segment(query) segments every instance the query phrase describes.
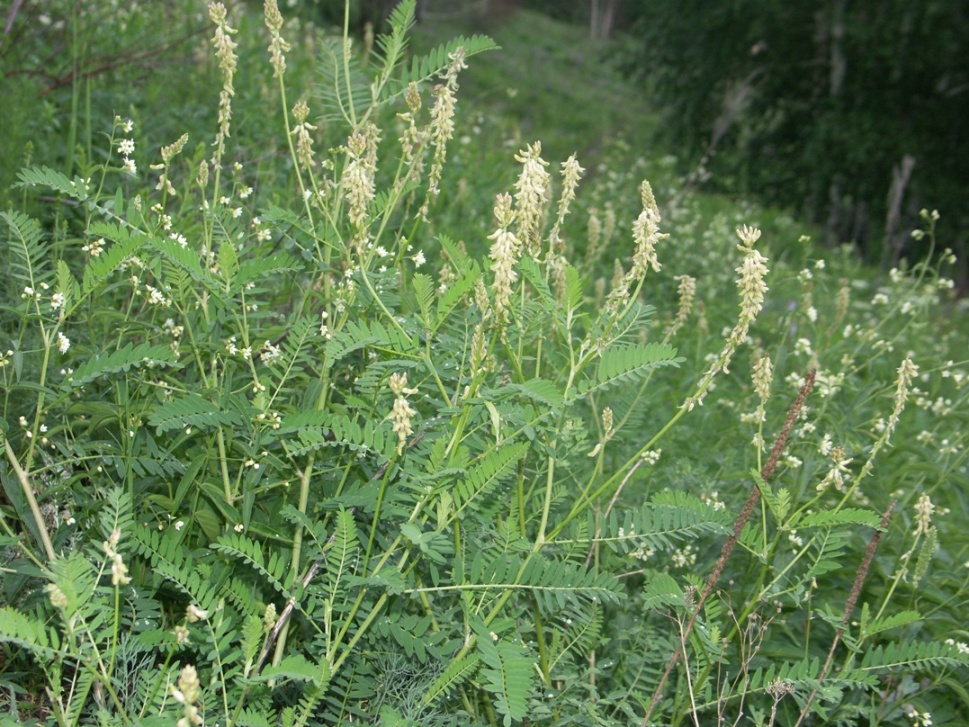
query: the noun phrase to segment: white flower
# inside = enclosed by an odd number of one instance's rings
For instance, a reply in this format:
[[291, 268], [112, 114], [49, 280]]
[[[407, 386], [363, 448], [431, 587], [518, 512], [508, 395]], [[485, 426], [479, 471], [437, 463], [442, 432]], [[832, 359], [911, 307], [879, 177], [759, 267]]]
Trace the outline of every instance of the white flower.
[[57, 310], [64, 306], [65, 302], [65, 297], [63, 293], [58, 292], [53, 295], [51, 299], [51, 305], [52, 309]]
[[82, 251], [89, 253], [91, 257], [98, 257], [103, 250], [105, 243], [104, 237], [98, 239], [82, 247]]
[[118, 144], [118, 152], [127, 157], [134, 153], [135, 144], [133, 139], [129, 139], [121, 139]]
[[62, 354], [66, 353], [69, 349], [71, 345], [70, 340], [61, 332], [57, 332], [57, 345], [59, 350]]
[[915, 536], [928, 532], [931, 525], [931, 517], [935, 510], [935, 505], [931, 502], [930, 498], [927, 494], [923, 493], [919, 498], [914, 508], [916, 512], [916, 525]]

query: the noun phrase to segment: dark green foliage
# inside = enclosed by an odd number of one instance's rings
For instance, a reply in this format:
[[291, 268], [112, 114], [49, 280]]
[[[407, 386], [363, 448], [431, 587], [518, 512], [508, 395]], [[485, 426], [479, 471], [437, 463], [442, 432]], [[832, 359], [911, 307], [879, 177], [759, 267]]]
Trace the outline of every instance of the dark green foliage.
[[[716, 185], [726, 190], [754, 192], [765, 199], [802, 209], [817, 222], [827, 222], [830, 240], [863, 242], [871, 260], [891, 260], [896, 239], [883, 240], [893, 169], [900, 169], [907, 154], [916, 164], [900, 207], [904, 227], [886, 231], [891, 235], [906, 234], [916, 223], [919, 208], [940, 208], [956, 228], [962, 224], [962, 202], [969, 184], [964, 160], [969, 153], [961, 122], [969, 113], [969, 67], [966, 63], [967, 20], [965, 3], [949, 0], [915, 3], [898, 1], [853, 3], [837, 0], [763, 3], [750, 1], [711, 4], [694, 0], [687, 2], [649, 2], [633, 10], [639, 17], [631, 32], [637, 40], [626, 64], [669, 110], [669, 122], [660, 127], [679, 144], [688, 147], [693, 162], [706, 152]], [[910, 242], [905, 251], [919, 257], [926, 251]]]

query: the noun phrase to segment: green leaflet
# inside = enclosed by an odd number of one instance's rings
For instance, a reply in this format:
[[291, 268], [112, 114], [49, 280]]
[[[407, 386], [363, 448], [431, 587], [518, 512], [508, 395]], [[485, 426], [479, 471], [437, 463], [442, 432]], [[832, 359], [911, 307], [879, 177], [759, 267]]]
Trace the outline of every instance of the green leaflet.
[[288, 589], [292, 582], [293, 574], [289, 569], [289, 560], [279, 549], [273, 549], [268, 559], [264, 555], [263, 550], [260, 544], [241, 534], [232, 532], [222, 536], [211, 546], [216, 551], [244, 562], [257, 571], [265, 581], [272, 585], [274, 589], [285, 596], [289, 597]]
[[51, 273], [49, 269], [49, 245], [44, 240], [44, 234], [38, 222], [22, 213], [14, 211], [0, 213], [0, 215], [7, 223], [10, 233], [7, 244], [12, 254], [10, 273], [23, 286], [37, 287], [51, 278]]
[[431, 706], [437, 701], [448, 696], [454, 690], [462, 685], [475, 673], [480, 662], [478, 654], [471, 654], [453, 662], [437, 677], [424, 694], [424, 703]]
[[484, 458], [469, 469], [465, 477], [453, 491], [456, 508], [455, 517], [461, 516], [464, 510], [472, 506], [477, 507], [480, 500], [495, 488], [509, 473], [514, 465], [523, 458], [530, 448], [528, 442], [518, 442], [510, 444], [506, 444], [499, 449], [489, 452]]
[[444, 71], [450, 63], [450, 57], [458, 47], [463, 48], [466, 58], [488, 50], [495, 50], [499, 48], [490, 37], [479, 35], [468, 37], [460, 36], [438, 46], [422, 57], [415, 57], [409, 67], [404, 68], [397, 79], [392, 80], [387, 86], [386, 101], [403, 93], [411, 82], [423, 83], [427, 82]]
[[478, 633], [477, 646], [482, 665], [480, 673], [485, 689], [494, 695], [496, 708], [502, 716], [505, 727], [510, 727], [513, 720], [520, 720], [527, 716], [527, 705], [535, 672], [535, 659], [529, 655], [524, 646], [501, 639], [495, 642], [490, 634], [482, 629]]
[[142, 343], [135, 346], [129, 343], [116, 351], [98, 354], [84, 360], [77, 368], [71, 378], [64, 381], [61, 386], [62, 391], [69, 392], [102, 377], [146, 366], [166, 366], [179, 368], [177, 357], [170, 346], [157, 345], [153, 346], [147, 343]]
[[34, 619], [12, 608], [6, 607], [0, 607], [0, 642], [9, 643], [26, 649], [33, 653], [36, 657], [45, 661], [57, 659], [61, 656], [60, 649], [55, 632], [48, 632], [45, 624]]
[[418, 345], [414, 337], [406, 335], [395, 327], [386, 327], [378, 321], [351, 321], [327, 343], [326, 350], [327, 358], [331, 361], [336, 362], [353, 352], [368, 346], [389, 349], [399, 352], [408, 352], [416, 350]]
[[237, 425], [242, 423], [242, 417], [239, 413], [223, 411], [210, 401], [195, 394], [188, 394], [155, 408], [147, 421], [159, 433], [181, 428], [192, 427], [207, 427], [220, 425], [233, 424]]
[[352, 573], [352, 567], [360, 547], [357, 535], [356, 525], [351, 511], [341, 508], [336, 514], [336, 524], [331, 544], [325, 555], [329, 596], [331, 602], [335, 602], [342, 591], [342, 579]]
[[279, 681], [290, 680], [312, 682], [318, 686], [323, 686], [329, 681], [330, 673], [328, 665], [324, 662], [317, 664], [311, 662], [299, 654], [293, 654], [286, 657], [277, 665], [271, 665], [264, 667], [260, 673], [249, 678], [254, 682], [266, 682], [275, 680]]
[[679, 366], [685, 359], [676, 357], [676, 349], [668, 344], [656, 343], [619, 345], [608, 348], [602, 354], [595, 378], [580, 381], [577, 388], [579, 395], [584, 396], [597, 391], [607, 390], [622, 384], [628, 385], [639, 381], [654, 369], [663, 366]]
[[87, 181], [78, 176], [71, 180], [65, 175], [46, 166], [32, 166], [20, 170], [17, 175], [20, 182], [17, 186], [23, 187], [34, 186], [43, 186], [76, 199], [86, 199], [90, 191]]

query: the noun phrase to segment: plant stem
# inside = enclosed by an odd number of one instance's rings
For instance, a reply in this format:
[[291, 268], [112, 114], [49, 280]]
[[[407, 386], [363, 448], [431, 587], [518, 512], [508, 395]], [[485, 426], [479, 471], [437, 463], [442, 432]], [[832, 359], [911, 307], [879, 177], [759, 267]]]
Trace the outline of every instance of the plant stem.
[[42, 515], [26, 472], [21, 467], [8, 439], [4, 436], [4, 446], [8, 460], [17, 476], [35, 521], [40, 539], [49, 559], [53, 560], [56, 556]]

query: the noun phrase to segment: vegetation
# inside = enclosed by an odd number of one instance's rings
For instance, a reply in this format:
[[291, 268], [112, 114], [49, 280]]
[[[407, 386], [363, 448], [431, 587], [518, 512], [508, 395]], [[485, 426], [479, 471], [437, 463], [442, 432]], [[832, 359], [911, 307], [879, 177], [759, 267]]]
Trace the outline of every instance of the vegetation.
[[626, 9], [637, 18], [626, 64], [670, 111], [664, 132], [713, 174], [714, 183], [794, 207], [825, 226], [830, 240], [860, 242], [869, 260], [891, 268], [903, 255], [916, 260], [926, 249], [906, 235], [917, 222], [919, 209], [931, 204], [950, 212], [942, 229], [952, 236], [954, 250], [964, 257], [963, 203], [969, 182], [963, 162], [969, 152], [960, 124], [967, 112], [969, 72], [962, 49], [966, 41], [966, 5], [954, 1], [856, 3], [834, 0], [763, 3], [750, 0], [709, 6], [708, 2], [642, 2]]
[[[4, 210], [1, 263], [9, 272], [0, 309], [2, 591], [0, 595], [0, 719], [15, 724], [425, 725], [828, 724], [922, 725], [950, 723], [969, 706], [964, 606], [969, 580], [966, 455], [967, 382], [964, 307], [951, 290], [954, 255], [936, 237], [937, 212], [925, 212], [916, 234], [930, 246], [924, 261], [878, 279], [845, 249], [816, 248], [811, 230], [782, 212], [697, 194], [685, 186], [669, 156], [646, 157], [620, 138], [577, 141], [591, 161], [549, 147], [524, 136], [514, 114], [536, 91], [527, 78], [485, 96], [479, 84], [538, 43], [499, 50], [489, 37], [468, 35], [436, 43], [425, 30], [411, 52], [414, 0], [397, 6], [382, 37], [350, 43], [348, 6], [343, 33], [324, 33], [267, 1], [264, 10], [210, 4], [195, 33], [196, 3], [132, 5], [126, 28], [172, 28], [170, 12], [192, 29], [198, 52], [184, 46], [178, 85], [130, 66], [81, 75], [84, 59], [110, 51], [110, 39], [86, 25], [79, 3], [50, 3], [49, 32], [70, 35], [72, 83], [59, 89], [67, 125], [23, 112], [34, 144]], [[535, 94], [544, 108], [602, 101], [618, 89], [556, 82], [558, 99]], [[17, 63], [29, 62], [42, 46], [15, 23]], [[549, 48], [579, 43], [572, 31], [545, 20]], [[132, 74], [154, 79], [129, 99], [112, 92]]]

